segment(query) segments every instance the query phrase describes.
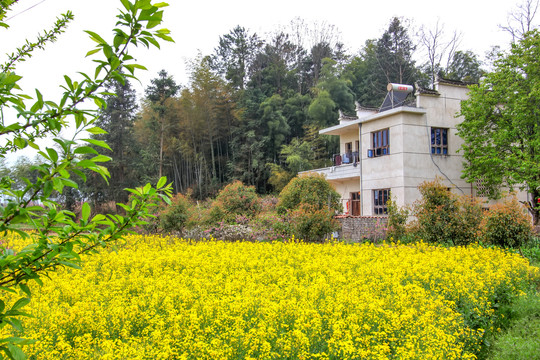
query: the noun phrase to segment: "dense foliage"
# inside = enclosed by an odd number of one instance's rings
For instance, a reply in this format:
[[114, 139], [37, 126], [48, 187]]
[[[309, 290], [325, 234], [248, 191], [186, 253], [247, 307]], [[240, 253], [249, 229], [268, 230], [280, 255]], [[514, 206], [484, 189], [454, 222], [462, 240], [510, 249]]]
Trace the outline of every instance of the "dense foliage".
[[[85, 272], [64, 270], [45, 280], [30, 308], [35, 317], [27, 322], [28, 335], [42, 340], [24, 348], [38, 359], [76, 358], [139, 359], [195, 358], [200, 359], [266, 359], [270, 358], [321, 359], [388, 358], [411, 359], [475, 359], [485, 339], [497, 332], [501, 314], [498, 310], [509, 301], [518, 297], [528, 286], [527, 277], [539, 278], [538, 270], [529, 266], [525, 259], [502, 250], [471, 247], [442, 248], [425, 244], [375, 246], [369, 245], [239, 242], [193, 242], [158, 236], [129, 236], [123, 239], [116, 252], [102, 252], [85, 260]], [[6, 239], [11, 247], [18, 248], [19, 238], [11, 236]]]
[[410, 208], [400, 208], [391, 199], [388, 204], [388, 238], [405, 242], [421, 240], [446, 245], [466, 245], [477, 242], [508, 248], [519, 248], [529, 245], [533, 239], [533, 231], [529, 217], [526, 213], [524, 206], [520, 204], [515, 196], [509, 196], [502, 202], [487, 207], [477, 199], [453, 193], [439, 179], [423, 182], [419, 188], [421, 199], [413, 204]]
[[523, 207], [514, 197], [501, 203], [491, 206], [486, 214], [483, 221], [482, 232], [483, 238], [487, 243], [500, 246], [506, 248], [517, 248], [521, 247], [529, 242], [532, 236], [532, 228], [530, 219], [524, 211]]
[[[167, 233], [172, 232], [181, 233], [188, 223], [192, 210], [191, 211], [193, 205], [183, 194], [176, 194], [171, 200], [170, 204], [163, 204], [164, 208], [160, 211], [158, 216], [159, 222], [159, 229]], [[152, 232], [158, 229], [152, 228]]]
[[418, 202], [414, 204], [412, 215], [416, 218], [412, 224], [413, 232], [422, 239], [429, 242], [453, 245], [466, 245], [477, 241], [477, 232], [483, 217], [481, 204], [474, 199], [470, 197], [456, 195], [452, 192], [438, 179], [432, 181], [427, 181], [420, 185], [419, 190], [422, 197]]
[[537, 225], [540, 218], [540, 150], [540, 128], [538, 124], [540, 120], [540, 69], [538, 65], [540, 54], [540, 32], [536, 30], [528, 33], [520, 40], [513, 44], [508, 54], [500, 53], [495, 63], [495, 69], [486, 75], [480, 84], [471, 87], [468, 100], [462, 102], [461, 114], [465, 119], [458, 127], [458, 135], [464, 139], [463, 151], [465, 176], [469, 182], [481, 181], [483, 186], [488, 190], [489, 196], [495, 198], [499, 196], [505, 187], [522, 189], [531, 194], [527, 206]]
[[235, 181], [232, 183], [227, 185], [221, 190], [212, 204], [209, 215], [210, 221], [215, 223], [221, 221], [228, 223], [236, 222], [237, 219], [242, 217], [247, 219], [255, 217], [261, 210], [260, 200], [253, 186], [245, 186], [241, 181]]
[[325, 178], [324, 175], [316, 173], [306, 173], [297, 176], [288, 183], [281, 192], [279, 197], [278, 210], [293, 210], [298, 208], [305, 204], [317, 209], [328, 209], [334, 212], [342, 212], [341, 196]]

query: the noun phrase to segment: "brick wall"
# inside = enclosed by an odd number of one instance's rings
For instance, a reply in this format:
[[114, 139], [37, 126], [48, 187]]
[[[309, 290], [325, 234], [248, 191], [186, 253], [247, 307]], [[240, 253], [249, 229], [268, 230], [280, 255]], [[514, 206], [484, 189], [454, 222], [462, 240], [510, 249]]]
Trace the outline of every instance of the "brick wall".
[[374, 241], [385, 239], [387, 223], [388, 219], [385, 217], [370, 217], [348, 216], [339, 216], [335, 218], [341, 223], [341, 229], [339, 232], [339, 238], [345, 240], [360, 241], [368, 239]]

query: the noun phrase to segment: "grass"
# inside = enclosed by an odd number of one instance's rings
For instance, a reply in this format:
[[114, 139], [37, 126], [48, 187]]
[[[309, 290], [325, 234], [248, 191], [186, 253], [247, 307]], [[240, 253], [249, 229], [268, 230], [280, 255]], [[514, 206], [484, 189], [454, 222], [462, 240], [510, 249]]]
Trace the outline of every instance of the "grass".
[[[487, 359], [492, 360], [540, 360], [540, 282], [526, 295], [520, 298], [507, 309], [504, 310], [508, 317], [502, 332], [493, 341], [490, 347], [489, 355]], [[531, 265], [540, 266], [540, 238], [535, 237], [530, 245], [521, 250], [522, 254], [530, 260]]]
[[531, 360], [540, 359], [540, 294], [537, 292], [523, 297], [516, 301], [513, 305], [510, 312], [511, 318], [509, 319], [510, 327], [503, 331], [501, 335], [493, 341], [491, 355], [487, 359], [494, 360]]

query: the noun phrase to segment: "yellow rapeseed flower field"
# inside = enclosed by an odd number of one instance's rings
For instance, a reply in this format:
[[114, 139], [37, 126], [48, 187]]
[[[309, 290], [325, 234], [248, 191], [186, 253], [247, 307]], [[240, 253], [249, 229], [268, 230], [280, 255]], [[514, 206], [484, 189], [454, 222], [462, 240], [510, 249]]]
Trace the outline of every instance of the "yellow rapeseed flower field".
[[39, 340], [23, 349], [38, 359], [427, 359], [474, 359], [485, 332], [493, 331], [495, 302], [521, 295], [529, 276], [539, 276], [524, 258], [504, 251], [476, 246], [449, 248], [436, 247], [421, 243], [414, 245], [349, 245], [341, 243], [311, 244], [294, 242], [282, 243], [265, 243], [205, 241], [193, 242], [166, 237], [133, 235], [116, 251], [106, 251], [84, 258], [83, 270], [63, 269], [51, 274], [42, 287], [35, 286], [32, 302], [26, 309], [36, 317], [25, 319], [25, 337]]

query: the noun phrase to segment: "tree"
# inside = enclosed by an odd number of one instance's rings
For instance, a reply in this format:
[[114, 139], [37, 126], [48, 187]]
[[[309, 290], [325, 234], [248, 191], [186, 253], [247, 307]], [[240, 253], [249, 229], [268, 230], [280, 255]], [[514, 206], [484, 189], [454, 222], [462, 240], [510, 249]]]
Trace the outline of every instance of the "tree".
[[533, 217], [534, 224], [538, 224], [540, 212], [539, 202], [540, 196], [540, 125], [540, 69], [538, 61], [540, 54], [540, 31], [534, 30], [524, 36], [522, 40], [513, 44], [508, 54], [501, 54], [496, 62], [494, 71], [486, 75], [484, 80], [478, 85], [471, 86], [469, 99], [462, 102], [461, 113], [465, 120], [458, 126], [458, 134], [465, 140], [462, 148], [464, 159], [464, 176], [470, 183], [480, 179], [486, 187], [491, 198], [498, 198], [501, 194], [501, 186], [526, 190], [532, 197], [526, 204]]
[[166, 116], [167, 107], [166, 102], [177, 94], [180, 88], [173, 79], [165, 70], [161, 70], [158, 74], [157, 78], [151, 80], [151, 84], [145, 91], [147, 100], [151, 103], [151, 107], [155, 114], [153, 121], [156, 122], [159, 133], [159, 159], [158, 157], [159, 170], [158, 177], [162, 178], [163, 170], [164, 140], [168, 129]]
[[388, 28], [379, 39], [373, 39], [367, 40], [359, 55], [353, 58], [345, 68], [345, 74], [352, 83], [351, 88], [354, 92], [359, 103], [364, 106], [380, 107], [387, 93], [387, 83], [414, 84], [419, 75], [412, 58], [416, 48], [412, 41], [406, 28], [402, 25], [402, 21], [398, 18], [392, 18]]
[[444, 26], [437, 21], [434, 29], [428, 29], [423, 26], [420, 30], [420, 41], [427, 55], [427, 63], [425, 64], [430, 80], [430, 85], [433, 89], [438, 74], [443, 68], [448, 68], [457, 50], [457, 46], [459, 45], [461, 35], [454, 31], [449, 39], [445, 39], [445, 33]]
[[337, 62], [328, 58], [323, 61], [323, 67], [321, 71], [320, 81], [317, 84], [317, 89], [328, 92], [328, 93], [335, 104], [335, 119], [326, 119], [325, 126], [332, 125], [337, 118], [338, 110], [340, 110], [349, 115], [355, 115], [355, 95], [351, 89], [352, 83], [340, 75], [336, 66]]
[[[101, 164], [111, 159], [101, 154], [91, 145], [111, 150], [105, 142], [95, 139], [78, 139], [85, 133], [97, 134], [105, 132], [96, 125], [97, 111], [83, 106], [86, 100], [91, 100], [101, 108], [106, 104], [100, 91], [112, 78], [122, 82], [127, 78], [134, 78], [135, 69], [144, 68], [135, 62], [129, 52], [131, 46], [159, 46], [158, 38], [171, 42], [168, 29], [155, 29], [162, 21], [164, 3], [153, 5], [148, 0], [123, 0], [112, 42], [107, 42], [96, 32], [86, 31], [97, 44], [87, 55], [93, 57], [97, 64], [94, 74], [84, 74], [76, 81], [65, 75], [64, 93], [57, 102], [49, 100], [37, 89], [35, 99], [23, 92], [18, 83], [22, 76], [16, 73], [17, 64], [28, 58], [36, 48], [41, 48], [61, 33], [72, 16], [69, 12], [59, 18], [52, 30], [16, 50], [0, 68], [0, 156], [16, 152], [29, 146], [37, 150], [42, 160], [35, 168], [37, 175], [36, 180], [26, 178], [24, 189], [15, 189], [9, 176], [0, 181], [0, 195], [5, 201], [0, 207], [0, 233], [13, 232], [32, 240], [30, 245], [17, 251], [2, 246], [0, 250], [0, 290], [14, 292], [22, 297], [10, 306], [0, 299], [0, 327], [9, 325], [18, 331], [22, 331], [20, 316], [26, 315], [20, 309], [30, 301], [31, 291], [29, 284], [31, 280], [41, 283], [40, 277], [62, 266], [79, 267], [81, 254], [91, 253], [123, 236], [134, 225], [143, 224], [153, 204], [160, 197], [167, 200], [171, 188], [165, 185], [166, 179], [162, 178], [154, 189], [150, 184], [131, 191], [133, 200], [127, 205], [123, 205], [126, 215], [107, 216], [99, 214], [92, 216], [88, 203], [83, 204], [79, 220], [72, 212], [63, 209], [51, 195], [55, 192], [62, 194], [66, 187], [78, 188], [77, 177], [85, 181], [85, 171], [90, 170], [105, 178], [110, 177], [107, 169]], [[24, 355], [19, 347], [29, 342], [14, 336], [0, 340], [0, 349], [9, 359], [23, 359]], [[14, 1], [0, 1], [0, 27], [9, 28], [3, 21]], [[35, 140], [47, 137], [52, 138], [60, 150], [41, 145]], [[59, 132], [69, 126], [73, 128], [74, 136], [67, 140], [59, 137]], [[17, 114], [16, 119], [3, 117], [13, 111]], [[119, 70], [121, 66], [130, 73], [122, 74]], [[81, 155], [93, 154], [95, 156], [83, 159]], [[39, 202], [42, 206], [35, 206], [32, 202]]]
[[138, 106], [136, 100], [136, 93], [127, 78], [123, 83], [114, 78], [106, 86], [106, 91], [112, 94], [103, 96], [107, 105], [100, 112], [95, 124], [106, 132], [91, 135], [93, 139], [104, 141], [110, 146], [111, 150], [104, 149], [103, 154], [112, 157], [107, 167], [111, 177], [108, 182], [99, 176], [92, 176], [95, 174], [89, 174], [88, 179], [84, 187], [89, 196], [101, 202], [111, 201], [124, 203], [128, 201], [128, 194], [123, 189], [139, 185], [137, 181], [138, 177], [134, 170], [133, 162], [137, 157], [135, 151], [133, 131], [133, 126]]
[[337, 223], [333, 217], [336, 212], [342, 211], [342, 207], [339, 194], [335, 190], [321, 174], [311, 173], [300, 175], [294, 178], [284, 187], [279, 196], [279, 201], [277, 205], [278, 212], [285, 215], [290, 223], [293, 234], [302, 238], [307, 241], [321, 241], [323, 237], [336, 229]]
[[442, 73], [443, 77], [449, 79], [462, 81], [470, 83], [478, 83], [484, 74], [484, 70], [481, 69], [481, 64], [476, 54], [470, 51], [456, 51], [450, 63]]
[[379, 69], [384, 75], [386, 83], [397, 82], [403, 84], [409, 84], [413, 83], [417, 72], [412, 58], [416, 47], [413, 43], [406, 29], [399, 18], [395, 17], [391, 21], [388, 28], [377, 42], [375, 47], [377, 62], [379, 65]]
[[540, 4], [540, 0], [524, 0], [518, 7], [507, 16], [507, 25], [500, 25], [499, 27], [510, 34], [512, 38], [512, 43], [520, 40], [530, 31], [534, 29], [533, 23]]
[[240, 26], [237, 26], [227, 34], [219, 38], [219, 46], [215, 49], [214, 54], [211, 59], [212, 68], [225, 77], [233, 87], [240, 90], [244, 89], [248, 79], [247, 74], [254, 57], [256, 55], [263, 43], [256, 34], [250, 35], [246, 29]]
[[277, 161], [279, 153], [291, 129], [282, 113], [283, 103], [283, 98], [277, 94], [267, 99], [260, 105], [260, 111], [261, 115], [260, 120], [260, 126], [264, 133], [262, 137], [264, 146], [266, 150], [267, 158], [273, 162]]

